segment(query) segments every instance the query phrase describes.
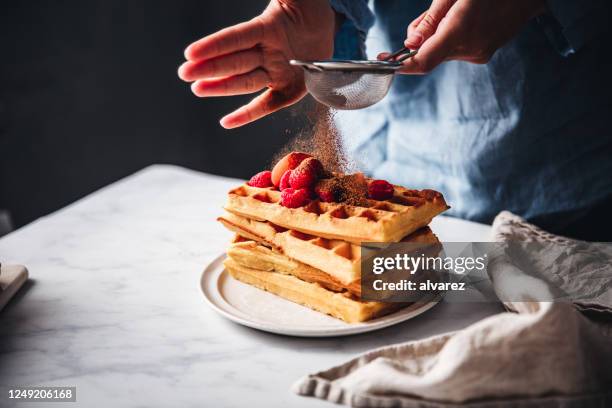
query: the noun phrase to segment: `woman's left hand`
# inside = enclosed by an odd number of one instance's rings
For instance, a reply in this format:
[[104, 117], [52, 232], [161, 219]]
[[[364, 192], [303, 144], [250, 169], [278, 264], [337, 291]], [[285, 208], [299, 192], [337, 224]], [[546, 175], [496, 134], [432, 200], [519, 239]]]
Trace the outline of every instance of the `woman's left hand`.
[[[417, 55], [405, 61], [400, 73], [411, 74], [421, 74], [428, 73], [444, 61], [458, 60], [481, 64], [487, 63], [496, 51], [514, 37], [530, 19], [544, 12], [546, 8], [545, 0], [433, 0], [430, 8], [408, 26], [405, 46], [411, 49], [418, 49]], [[381, 53], [379, 59], [386, 57], [389, 53]]]

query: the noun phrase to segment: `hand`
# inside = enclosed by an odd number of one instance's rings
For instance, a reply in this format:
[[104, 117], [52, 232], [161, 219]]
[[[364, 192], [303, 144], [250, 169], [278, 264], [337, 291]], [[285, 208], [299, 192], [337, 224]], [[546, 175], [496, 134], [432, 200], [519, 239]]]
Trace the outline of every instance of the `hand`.
[[[545, 11], [545, 0], [433, 0], [431, 7], [409, 25], [404, 45], [411, 49], [418, 49], [417, 55], [405, 61], [400, 73], [413, 74], [421, 74], [428, 73], [444, 61], [459, 60], [480, 64], [487, 63], [496, 51], [516, 35], [527, 21]], [[386, 57], [389, 53], [381, 53], [379, 59]]]
[[289, 59], [302, 59], [309, 60], [330, 58], [333, 53], [333, 40], [335, 28], [335, 14], [327, 0], [272, 0], [262, 14], [249, 21], [226, 28], [192, 43], [185, 51], [186, 62], [181, 65], [178, 72], [179, 78], [192, 83], [191, 88], [194, 94], [200, 97], [233, 95], [254, 93], [266, 88], [266, 90], [245, 105], [221, 119], [220, 124], [226, 128], [239, 127], [299, 101], [306, 93], [302, 68], [289, 65]]

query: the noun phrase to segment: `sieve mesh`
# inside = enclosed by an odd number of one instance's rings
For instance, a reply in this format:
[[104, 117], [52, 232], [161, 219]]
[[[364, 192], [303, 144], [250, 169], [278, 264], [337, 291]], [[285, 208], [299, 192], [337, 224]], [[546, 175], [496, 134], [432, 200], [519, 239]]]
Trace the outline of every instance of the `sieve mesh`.
[[307, 89], [312, 96], [320, 102], [328, 106], [338, 109], [348, 110], [365, 108], [379, 102], [387, 94], [394, 76], [393, 71], [371, 72], [360, 70], [349, 71], [337, 70], [330, 70], [320, 71], [309, 69], [305, 69], [305, 82]]

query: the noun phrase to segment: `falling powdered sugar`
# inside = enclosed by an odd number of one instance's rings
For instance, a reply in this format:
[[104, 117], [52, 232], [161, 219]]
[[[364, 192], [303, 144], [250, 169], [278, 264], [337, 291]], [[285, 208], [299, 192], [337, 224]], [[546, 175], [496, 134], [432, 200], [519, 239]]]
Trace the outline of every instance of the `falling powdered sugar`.
[[357, 171], [357, 166], [355, 162], [349, 159], [344, 148], [341, 136], [334, 122], [335, 111], [317, 103], [310, 113], [305, 114], [308, 121], [306, 129], [302, 130], [297, 136], [286, 145], [275, 155], [273, 163], [275, 163], [281, 158], [292, 151], [300, 151], [310, 154], [321, 162], [326, 170], [338, 173], [351, 173]]

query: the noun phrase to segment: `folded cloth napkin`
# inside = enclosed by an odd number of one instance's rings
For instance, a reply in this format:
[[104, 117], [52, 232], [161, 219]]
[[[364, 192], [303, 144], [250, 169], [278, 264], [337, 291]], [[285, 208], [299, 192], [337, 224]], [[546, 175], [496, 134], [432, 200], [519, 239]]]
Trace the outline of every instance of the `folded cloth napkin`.
[[554, 235], [526, 222], [521, 218], [507, 211], [499, 214], [493, 222], [493, 241], [503, 243], [492, 250], [496, 256], [489, 258], [488, 271], [498, 297], [509, 310], [519, 311], [518, 308], [529, 306], [526, 302], [549, 301], [570, 301], [580, 310], [586, 312], [602, 312], [612, 317], [612, 244], [578, 241]]
[[[517, 313], [503, 313], [489, 317], [459, 331], [373, 350], [343, 364], [305, 377], [294, 384], [294, 391], [299, 394], [357, 407], [454, 407], [458, 406], [489, 407], [559, 407], [612, 406], [612, 325], [600, 317], [612, 317], [612, 254], [605, 250], [605, 244], [591, 244], [550, 235], [507, 211], [498, 215], [493, 225], [493, 239], [500, 242], [529, 241], [534, 243], [529, 249], [531, 264], [513, 262], [511, 251], [501, 251], [489, 262], [488, 272], [496, 292], [507, 308]], [[559, 286], [564, 293], [570, 293], [580, 284], [581, 301], [580, 305], [567, 301], [539, 301], [539, 293], [526, 295], [519, 298], [506, 296], [513, 281], [512, 277], [539, 283], [535, 285], [518, 285], [522, 288]], [[598, 320], [589, 319], [580, 310], [598, 310]], [[562, 255], [548, 256], [552, 243], [555, 249], [561, 248]], [[561, 266], [572, 265], [572, 277]]]

